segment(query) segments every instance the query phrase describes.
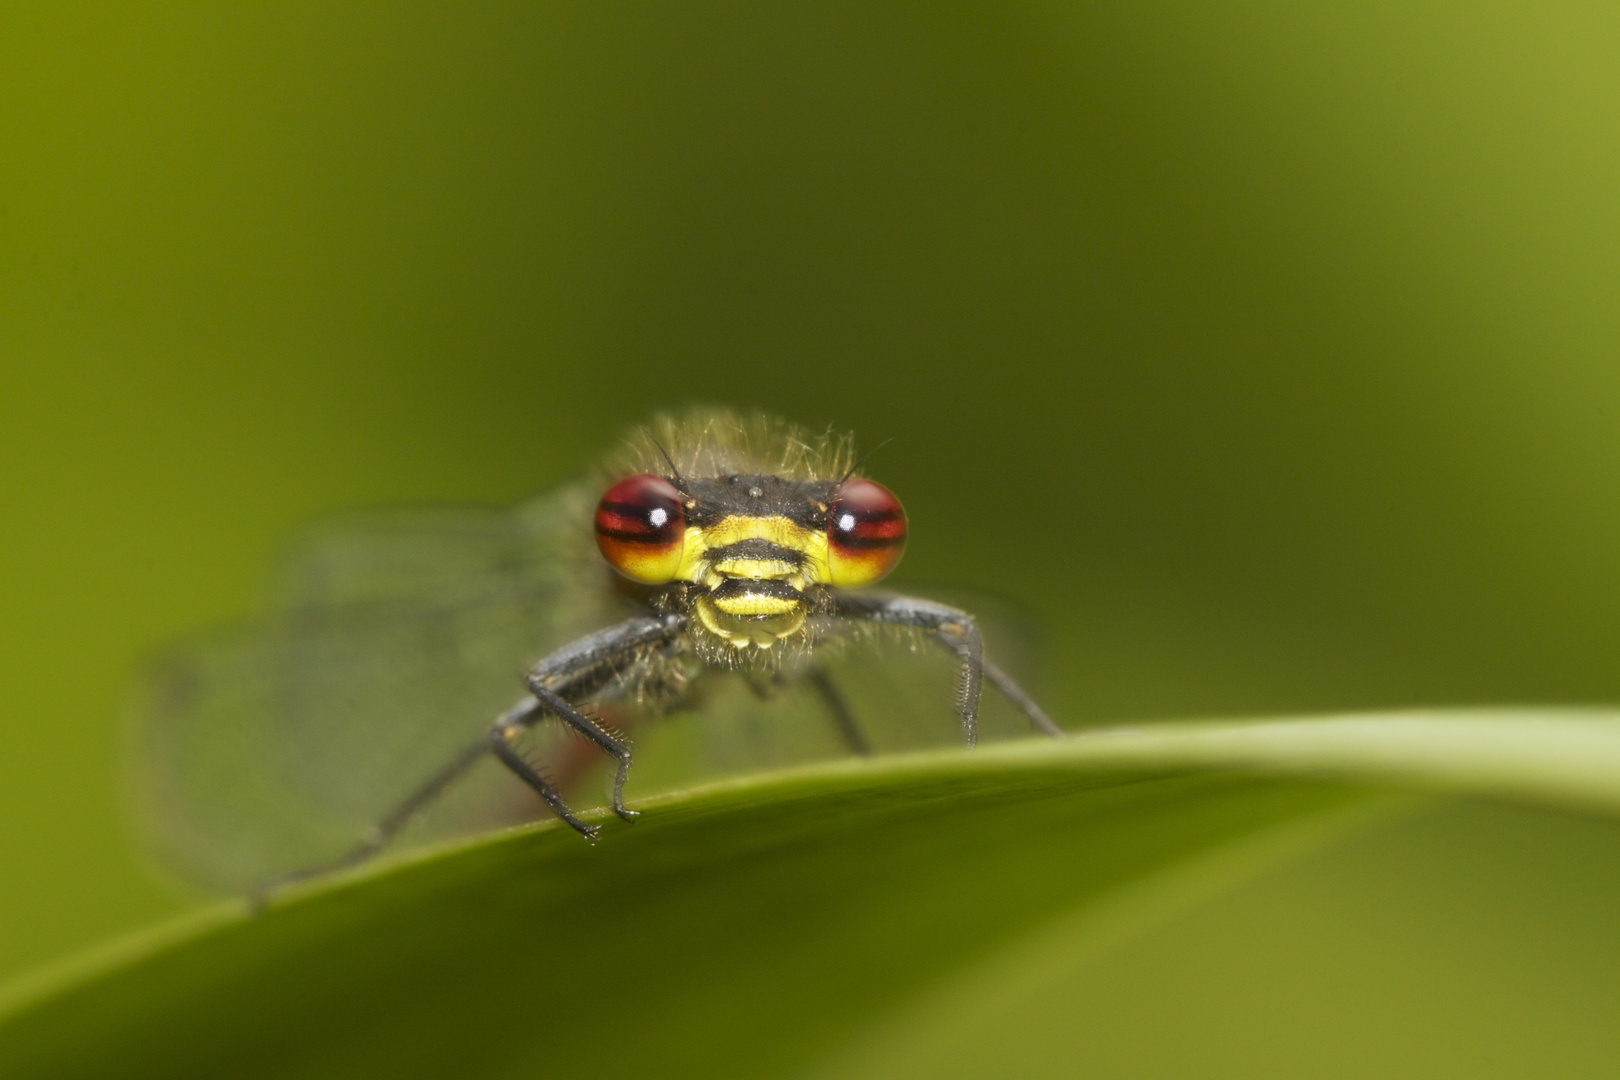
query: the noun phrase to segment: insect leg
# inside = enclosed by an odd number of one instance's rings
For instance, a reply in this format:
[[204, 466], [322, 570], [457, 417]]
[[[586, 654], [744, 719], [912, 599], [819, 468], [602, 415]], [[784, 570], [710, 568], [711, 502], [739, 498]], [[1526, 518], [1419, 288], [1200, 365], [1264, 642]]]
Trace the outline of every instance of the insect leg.
[[543, 716], [543, 703], [533, 698], [526, 698], [504, 713], [491, 729], [491, 734], [466, 747], [412, 792], [375, 825], [368, 829], [359, 842], [337, 859], [275, 877], [259, 885], [249, 897], [250, 906], [261, 909], [271, 894], [283, 887], [359, 865], [373, 856], [452, 784], [488, 753], [494, 752], [495, 756], [525, 779], [562, 819], [588, 837], [595, 838], [596, 829], [579, 822], [560, 797], [505, 740], [493, 737], [496, 731], [518, 732]]
[[[283, 887], [359, 865], [374, 855], [419, 813], [490, 750], [488, 742], [481, 740], [466, 747], [436, 773], [412, 792], [392, 811], [364, 834], [359, 842], [337, 859], [277, 876], [259, 884], [248, 897], [250, 906], [256, 910], [263, 908], [271, 894]], [[532, 699], [526, 699], [504, 715], [511, 716], [521, 710], [539, 712], [540, 704]]]
[[631, 751], [627, 742], [609, 733], [598, 723], [581, 712], [555, 692], [537, 683], [531, 677], [531, 691], [547, 710], [557, 716], [616, 759], [618, 763], [613, 790], [612, 807], [619, 816], [628, 820], [637, 814], [624, 806], [623, 790], [632, 761]]
[[[560, 695], [585, 695], [611, 680], [621, 667], [649, 647], [668, 646], [686, 626], [683, 616], [636, 617], [562, 647], [538, 663], [528, 676], [534, 695], [507, 710], [490, 727], [484, 737], [466, 747], [412, 792], [364, 835], [360, 842], [336, 860], [277, 877], [259, 886], [249, 898], [253, 907], [262, 907], [271, 893], [283, 886], [357, 865], [373, 855], [488, 752], [537, 792], [561, 819], [588, 838], [594, 838], [598, 829], [579, 820], [554, 789], [511, 744], [513, 738], [552, 711], [572, 723], [569, 713], [580, 715]], [[628, 748], [624, 748], [619, 779], [621, 789], [628, 766]], [[622, 810], [622, 800], [616, 797], [616, 809]]]
[[844, 696], [828, 673], [820, 666], [812, 666], [806, 676], [826, 704], [848, 749], [857, 756], [869, 756], [872, 750]]
[[909, 626], [928, 631], [960, 658], [961, 666], [957, 688], [957, 711], [968, 746], [975, 746], [977, 737], [977, 714], [984, 672], [982, 638], [974, 618], [966, 612], [929, 601], [905, 597], [842, 594], [838, 597], [833, 613], [844, 617], [885, 624]]
[[[558, 817], [588, 839], [594, 840], [598, 834], [598, 828], [581, 822], [558, 793], [510, 742], [523, 728], [523, 724], [505, 728], [498, 726], [492, 730], [488, 738], [487, 747], [501, 763], [538, 793]], [[537, 712], [540, 703], [535, 701]]]
[[568, 697], [581, 697], [616, 678], [624, 666], [651, 650], [668, 645], [685, 628], [685, 616], [657, 617], [637, 617], [572, 643], [538, 662], [528, 675], [528, 686], [539, 708], [518, 717], [504, 717], [489, 730], [488, 745], [508, 768], [536, 790], [567, 823], [591, 839], [597, 831], [580, 823], [542, 777], [509, 745], [516, 734], [549, 712], [581, 732], [618, 760], [612, 808], [627, 820], [635, 815], [623, 803], [623, 790], [631, 763], [629, 744], [611, 735], [577, 709]]
[[1057, 738], [1065, 738], [1067, 733], [1053, 721], [1045, 711], [1002, 669], [987, 658], [981, 658], [981, 664], [985, 677], [1002, 691], [1025, 715], [1039, 731]]
[[982, 640], [973, 617], [957, 609], [927, 601], [902, 597], [841, 596], [835, 613], [871, 621], [913, 626], [932, 631], [935, 637], [963, 659], [964, 669], [959, 685], [958, 708], [970, 745], [975, 742], [979, 675], [991, 682], [1021, 711], [1036, 729], [1054, 737], [1064, 737], [1065, 733], [1015, 680], [983, 654]]
[[752, 677], [747, 673], [743, 673], [743, 683], [756, 698], [763, 702], [775, 701], [778, 697], [791, 683], [790, 677], [783, 671], [779, 669], [771, 673], [770, 678], [762, 682]]
[[[842, 740], [850, 752], [860, 756], [869, 756], [871, 749], [843, 695], [826, 671], [818, 666], [812, 666], [804, 676], [821, 698], [831, 714]], [[760, 701], [771, 701], [793, 681], [788, 674], [778, 668], [767, 682], [762, 683], [748, 677], [743, 679], [745, 685]]]
[[[486, 741], [481, 740], [466, 747], [453, 759], [414, 791], [383, 819], [367, 831], [360, 844], [345, 857], [345, 864], [360, 862], [385, 844], [465, 772], [473, 766], [490, 748]], [[524, 723], [523, 717], [540, 713], [540, 704], [532, 699], [524, 699], [503, 714], [497, 725]]]

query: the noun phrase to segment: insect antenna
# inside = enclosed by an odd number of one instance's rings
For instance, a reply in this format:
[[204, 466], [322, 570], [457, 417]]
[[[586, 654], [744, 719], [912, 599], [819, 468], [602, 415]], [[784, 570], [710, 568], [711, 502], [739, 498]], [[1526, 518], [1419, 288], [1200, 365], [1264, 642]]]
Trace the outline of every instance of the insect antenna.
[[859, 457], [839, 481], [837, 486], [843, 486], [853, 475], [857, 471], [879, 450], [893, 441], [892, 437], [886, 439], [872, 447]]
[[686, 483], [672, 457], [662, 444], [652, 434], [646, 427], [639, 428], [647, 438], [658, 450], [668, 464], [672, 472], [672, 480], [675, 486], [682, 494], [690, 496]]

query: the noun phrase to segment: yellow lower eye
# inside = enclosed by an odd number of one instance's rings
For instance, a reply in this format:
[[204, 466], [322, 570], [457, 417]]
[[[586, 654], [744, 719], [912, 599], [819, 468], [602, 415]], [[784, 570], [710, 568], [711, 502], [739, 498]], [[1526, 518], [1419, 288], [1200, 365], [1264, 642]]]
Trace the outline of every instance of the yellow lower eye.
[[680, 566], [684, 546], [685, 518], [680, 492], [669, 480], [641, 473], [621, 481], [608, 490], [599, 503], [595, 517], [595, 529], [599, 549], [610, 564], [628, 578], [646, 584], [662, 584], [672, 581]]
[[856, 479], [845, 483], [834, 496], [828, 515], [828, 566], [832, 585], [843, 588], [855, 588], [874, 583], [891, 571], [903, 554], [907, 533], [906, 517], [900, 502], [887, 488], [870, 480]]

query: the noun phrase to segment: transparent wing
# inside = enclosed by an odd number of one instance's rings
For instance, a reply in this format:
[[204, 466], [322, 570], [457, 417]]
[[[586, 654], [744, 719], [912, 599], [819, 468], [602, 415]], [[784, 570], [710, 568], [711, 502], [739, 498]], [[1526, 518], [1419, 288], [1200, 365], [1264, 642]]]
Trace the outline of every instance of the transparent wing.
[[[231, 890], [251, 887], [271, 876], [335, 859], [522, 694], [524, 669], [549, 651], [629, 613], [590, 542], [589, 497], [583, 488], [569, 488], [515, 510], [443, 509], [367, 514], [318, 527], [293, 551], [282, 572], [278, 603], [269, 619], [190, 644], [160, 664], [149, 683], [136, 732], [139, 800], [155, 847], [168, 865], [200, 883]], [[480, 829], [538, 812], [523, 787], [487, 765], [459, 784], [425, 816], [415, 838]]]
[[[522, 674], [538, 657], [633, 613], [591, 542], [591, 493], [575, 486], [514, 510], [446, 509], [372, 513], [327, 523], [308, 534], [286, 560], [269, 617], [189, 644], [156, 666], [136, 726], [137, 792], [148, 834], [163, 861], [183, 876], [211, 887], [240, 892], [288, 872], [331, 863], [487, 728], [492, 718], [524, 694]], [[830, 704], [811, 681], [712, 671], [696, 682], [682, 708], [655, 725], [634, 701], [608, 700], [595, 707], [606, 723], [628, 731], [637, 747], [631, 797], [752, 770], [847, 756], [851, 751]], [[814, 659], [842, 696], [864, 739], [875, 752], [961, 743], [952, 703], [957, 668], [950, 654], [920, 635], [895, 629], [869, 628], [817, 651]], [[399, 841], [405, 844], [508, 824], [544, 813], [538, 799], [490, 758], [447, 791]], [[591, 804], [606, 762], [598, 750], [552, 725], [533, 734], [527, 754], [581, 808]], [[990, 655], [1018, 675], [1030, 653], [1026, 620], [990, 599], [928, 591], [980, 617]], [[983, 737], [1027, 732], [1024, 721], [988, 687], [980, 723]]]

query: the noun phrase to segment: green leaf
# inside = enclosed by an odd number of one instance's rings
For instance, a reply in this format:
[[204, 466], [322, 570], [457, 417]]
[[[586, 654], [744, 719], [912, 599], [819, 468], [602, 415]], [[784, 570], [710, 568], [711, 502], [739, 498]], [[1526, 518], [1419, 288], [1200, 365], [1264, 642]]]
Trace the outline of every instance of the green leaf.
[[236, 901], [12, 989], [0, 1031], [0, 1076], [332, 1077], [783, 1075], [978, 1075], [957, 1043], [1000, 1061], [1015, 1052], [1064, 1063], [1085, 1052], [1062, 1024], [1043, 1023], [1006, 1042], [1016, 1016], [981, 1031], [973, 1023], [983, 1010], [1058, 1010], [1075, 963], [1255, 876], [1426, 805], [1400, 791], [1468, 793], [1580, 811], [1620, 812], [1620, 720], [1598, 713], [1508, 712], [1360, 716], [1252, 723], [1167, 726], [800, 768], [648, 800], [636, 824], [609, 822], [596, 846], [547, 823], [408, 856], [285, 895], [256, 917]]

